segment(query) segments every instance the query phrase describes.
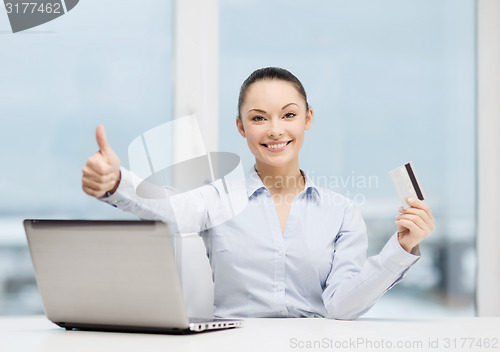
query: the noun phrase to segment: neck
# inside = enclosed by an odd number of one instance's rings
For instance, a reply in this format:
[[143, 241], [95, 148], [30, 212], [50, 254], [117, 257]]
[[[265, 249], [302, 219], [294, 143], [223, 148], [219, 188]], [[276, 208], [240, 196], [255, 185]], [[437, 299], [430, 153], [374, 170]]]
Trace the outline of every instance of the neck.
[[305, 186], [305, 178], [302, 174], [297, 163], [281, 167], [268, 167], [270, 166], [259, 164], [257, 161], [254, 168], [264, 184], [272, 194], [283, 193], [296, 193], [302, 191]]

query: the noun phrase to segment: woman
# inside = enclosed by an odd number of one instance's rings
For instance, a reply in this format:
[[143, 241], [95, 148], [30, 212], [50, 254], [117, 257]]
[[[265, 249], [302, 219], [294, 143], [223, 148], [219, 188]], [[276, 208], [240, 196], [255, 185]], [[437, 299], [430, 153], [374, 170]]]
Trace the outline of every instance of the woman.
[[[255, 164], [246, 177], [248, 204], [240, 214], [222, 224], [202, 232], [212, 268], [215, 288], [214, 315], [222, 317], [326, 317], [340, 319], [355, 319], [367, 311], [379, 297], [402, 278], [410, 267], [419, 259], [419, 244], [434, 228], [434, 220], [429, 206], [417, 199], [408, 199], [411, 209], [401, 209], [396, 221], [397, 230], [378, 255], [366, 259], [367, 239], [365, 225], [359, 212], [350, 200], [330, 190], [316, 187], [311, 180], [299, 167], [298, 154], [304, 139], [304, 131], [312, 127], [313, 111], [308, 105], [305, 91], [300, 81], [291, 73], [283, 69], [270, 67], [254, 71], [242, 85], [238, 103], [237, 130], [246, 139], [249, 148], [255, 157]], [[97, 140], [101, 150], [90, 158], [83, 169], [83, 190], [89, 194], [137, 215], [142, 218], [168, 220], [159, 210], [148, 207], [134, 193], [132, 174], [120, 166], [120, 161], [107, 143], [103, 127], [97, 127]]]

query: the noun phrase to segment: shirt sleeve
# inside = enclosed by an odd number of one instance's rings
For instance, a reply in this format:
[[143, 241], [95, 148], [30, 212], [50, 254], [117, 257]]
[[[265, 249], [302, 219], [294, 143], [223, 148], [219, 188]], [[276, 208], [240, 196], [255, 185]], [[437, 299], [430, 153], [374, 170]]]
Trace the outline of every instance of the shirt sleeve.
[[[185, 234], [190, 233], [202, 233], [202, 231], [215, 226], [233, 217], [235, 209], [239, 209], [243, 206], [233, 207], [225, 191], [221, 179], [192, 190], [177, 192], [172, 188], [165, 188], [145, 182], [132, 172], [121, 166], [121, 180], [116, 192], [108, 197], [101, 197], [100, 200], [120, 209], [134, 214], [142, 219], [163, 221], [168, 224], [172, 232]], [[239, 194], [244, 190], [239, 187], [233, 194]]]
[[411, 266], [417, 262], [420, 257], [407, 252], [400, 246], [396, 232], [388, 241], [379, 254], [366, 259], [367, 241], [366, 227], [361, 215], [352, 203], [345, 210], [343, 222], [340, 230], [336, 237], [333, 263], [322, 296], [329, 318], [350, 320], [355, 319], [367, 312], [383, 294], [403, 278]]
[[[137, 194], [137, 188], [144, 181], [131, 171], [121, 167], [121, 181], [116, 191], [108, 197], [102, 197], [98, 199], [120, 209], [131, 213], [145, 220], [155, 220], [164, 222], [168, 224], [174, 232], [187, 231], [187, 229], [180, 229], [179, 226], [181, 219], [177, 219], [180, 214], [190, 219], [190, 223], [194, 229], [203, 227], [206, 216], [206, 210], [200, 193], [184, 193], [182, 199], [182, 204], [178, 204], [181, 198], [171, 199], [168, 189], [148, 184], [149, 189], [142, 192], [151, 195], [147, 198], [143, 198]], [[172, 205], [173, 200], [178, 207], [182, 206], [181, 211], [176, 211]]]

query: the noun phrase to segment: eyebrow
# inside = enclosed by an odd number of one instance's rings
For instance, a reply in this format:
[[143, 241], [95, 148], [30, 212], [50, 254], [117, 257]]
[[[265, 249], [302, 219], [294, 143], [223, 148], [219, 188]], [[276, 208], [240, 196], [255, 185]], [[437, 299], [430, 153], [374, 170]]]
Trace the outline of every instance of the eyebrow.
[[[248, 113], [252, 111], [258, 111], [256, 112], [266, 113], [266, 111], [259, 109], [250, 109], [248, 112]], [[287, 107], [291, 105], [295, 105], [298, 106], [297, 104], [292, 102], [293, 103], [289, 103], [284, 106], [283, 106], [281, 110], [283, 110], [287, 108]]]

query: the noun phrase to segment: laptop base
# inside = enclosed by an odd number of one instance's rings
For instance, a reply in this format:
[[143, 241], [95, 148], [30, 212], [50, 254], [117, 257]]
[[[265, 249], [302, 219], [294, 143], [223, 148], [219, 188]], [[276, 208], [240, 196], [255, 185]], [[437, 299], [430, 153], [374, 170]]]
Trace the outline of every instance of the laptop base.
[[161, 334], [187, 334], [211, 331], [223, 329], [229, 329], [243, 326], [243, 321], [232, 319], [212, 319], [204, 321], [200, 320], [193, 320], [188, 328], [170, 328], [158, 327], [136, 326], [109, 325], [99, 324], [78, 323], [64, 322], [55, 322], [55, 324], [69, 331], [76, 329], [77, 330], [91, 331], [112, 332], [140, 333]]

